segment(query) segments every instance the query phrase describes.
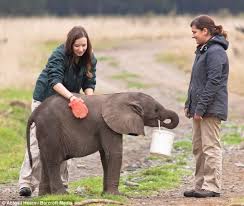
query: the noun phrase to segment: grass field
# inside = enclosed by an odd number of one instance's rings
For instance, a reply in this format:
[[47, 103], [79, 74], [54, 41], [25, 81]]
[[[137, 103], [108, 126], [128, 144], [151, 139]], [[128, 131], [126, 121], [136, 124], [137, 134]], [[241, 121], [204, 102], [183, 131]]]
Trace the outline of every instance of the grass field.
[[4, 183], [18, 180], [19, 174], [20, 166], [22, 162], [25, 149], [25, 134], [26, 122], [28, 117], [30, 113], [30, 108], [28, 103], [31, 101], [31, 91], [21, 90], [6, 89], [1, 91], [0, 110], [0, 160], [0, 183]]
[[[165, 40], [164, 49], [165, 50], [155, 56], [155, 61], [172, 64], [187, 72], [190, 72], [192, 63], [194, 57], [195, 43], [191, 36], [191, 31], [189, 26], [192, 16], [154, 16], [134, 17], [130, 16], [124, 17], [73, 17], [67, 18], [45, 17], [19, 18], [0, 18], [0, 40], [7, 39], [7, 42], [1, 40], [0, 55], [1, 66], [0, 75], [0, 87], [17, 87], [32, 88], [38, 73], [44, 66], [51, 51], [56, 45], [64, 41], [67, 33], [74, 25], [83, 25], [87, 30], [90, 36], [95, 52], [101, 49], [115, 48], [122, 44], [126, 44], [134, 40], [149, 41], [159, 39]], [[230, 44], [228, 52], [230, 63], [230, 76], [229, 85], [231, 91], [244, 95], [244, 72], [242, 65], [243, 53], [244, 45], [240, 43], [244, 40], [244, 35], [235, 29], [237, 25], [241, 27], [244, 17], [222, 16], [215, 16], [216, 24], [222, 24], [224, 28], [228, 32]], [[117, 63], [112, 62], [116, 68]]]

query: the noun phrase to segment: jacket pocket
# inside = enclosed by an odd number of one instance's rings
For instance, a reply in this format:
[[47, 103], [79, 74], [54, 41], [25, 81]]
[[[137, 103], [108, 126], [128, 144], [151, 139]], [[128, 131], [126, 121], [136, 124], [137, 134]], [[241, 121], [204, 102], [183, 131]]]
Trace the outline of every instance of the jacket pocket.
[[197, 104], [198, 101], [200, 97], [200, 94], [198, 90], [192, 90], [191, 95], [192, 102], [195, 104]]

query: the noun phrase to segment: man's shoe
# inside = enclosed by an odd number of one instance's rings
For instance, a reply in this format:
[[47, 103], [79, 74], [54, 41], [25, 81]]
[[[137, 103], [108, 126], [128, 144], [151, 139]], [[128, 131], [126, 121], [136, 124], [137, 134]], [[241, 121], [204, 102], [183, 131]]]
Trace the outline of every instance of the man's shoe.
[[220, 193], [217, 193], [212, 191], [204, 190], [199, 190], [201, 191], [196, 191], [194, 195], [195, 195], [196, 198], [200, 198], [215, 197], [220, 197]]
[[191, 190], [186, 191], [182, 194], [186, 197], [195, 197], [195, 192], [197, 191], [193, 189]]
[[31, 192], [32, 193], [30, 188], [26, 187], [24, 187], [20, 189], [19, 194], [21, 196], [27, 197], [31, 196]]

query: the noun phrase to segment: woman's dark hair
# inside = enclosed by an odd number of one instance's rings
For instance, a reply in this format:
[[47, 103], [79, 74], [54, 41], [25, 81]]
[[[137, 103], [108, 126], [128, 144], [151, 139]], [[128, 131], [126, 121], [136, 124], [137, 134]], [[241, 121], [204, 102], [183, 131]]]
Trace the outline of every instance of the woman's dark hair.
[[193, 19], [193, 20], [190, 25], [191, 27], [194, 26], [198, 29], [203, 30], [205, 27], [208, 30], [211, 36], [220, 35], [224, 36], [226, 40], [227, 38], [227, 32], [223, 30], [223, 29], [222, 25], [215, 25], [215, 23], [212, 18], [206, 15], [201, 15]]
[[67, 38], [65, 44], [65, 53], [68, 57], [69, 61], [69, 65], [71, 65], [75, 63], [75, 55], [73, 51], [73, 45], [77, 39], [84, 37], [87, 39], [87, 48], [85, 52], [80, 58], [79, 62], [86, 66], [87, 71], [86, 72], [88, 77], [91, 78], [92, 76], [91, 70], [92, 64], [92, 48], [90, 40], [86, 31], [83, 27], [79, 26], [76, 26], [72, 28], [67, 35]]

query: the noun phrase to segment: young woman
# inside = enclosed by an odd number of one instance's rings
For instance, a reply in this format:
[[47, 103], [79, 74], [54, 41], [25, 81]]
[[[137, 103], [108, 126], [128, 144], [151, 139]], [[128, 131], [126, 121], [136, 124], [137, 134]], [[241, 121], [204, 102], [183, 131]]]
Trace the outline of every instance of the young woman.
[[[57, 93], [71, 101], [77, 98], [71, 92], [79, 93], [81, 89], [83, 90], [86, 95], [92, 95], [96, 84], [96, 65], [97, 61], [92, 52], [92, 47], [87, 33], [83, 27], [77, 26], [70, 30], [67, 36], [66, 42], [55, 49], [49, 59], [45, 68], [38, 77], [33, 94], [32, 111], [36, 108], [48, 97]], [[33, 164], [32, 168], [30, 167], [28, 153], [26, 152], [24, 161], [20, 172], [19, 183], [20, 190], [19, 192], [20, 196], [30, 196], [31, 194], [39, 184], [41, 173], [41, 169], [40, 158], [37, 140], [36, 141], [35, 125], [32, 125], [30, 137], [30, 142]], [[61, 167], [61, 174], [64, 184], [67, 184], [68, 176], [67, 164], [65, 161]]]
[[193, 117], [193, 154], [196, 160], [195, 179], [195, 186], [193, 190], [183, 192], [185, 197], [219, 197], [221, 190], [222, 166], [222, 154], [219, 134], [221, 121], [227, 119], [228, 99], [227, 85], [229, 70], [229, 64], [226, 52], [228, 48], [227, 34], [223, 29], [221, 25], [217, 26], [209, 16], [202, 15], [197, 17], [191, 22], [192, 36], [196, 41], [197, 46], [195, 59], [192, 70], [191, 78], [188, 91], [188, 97], [185, 106], [185, 115], [189, 118]]

